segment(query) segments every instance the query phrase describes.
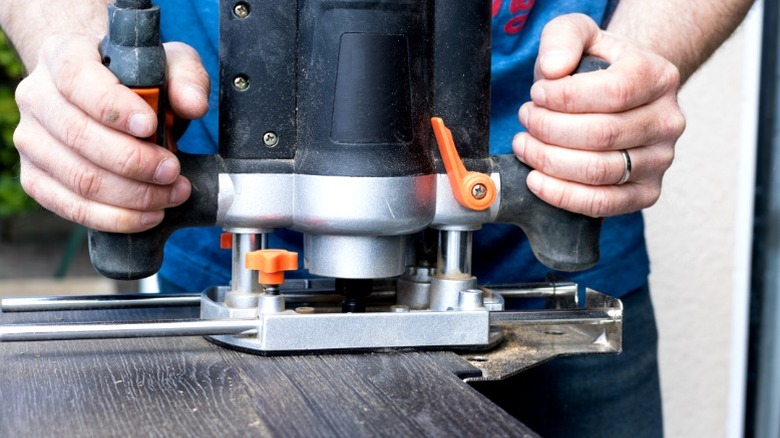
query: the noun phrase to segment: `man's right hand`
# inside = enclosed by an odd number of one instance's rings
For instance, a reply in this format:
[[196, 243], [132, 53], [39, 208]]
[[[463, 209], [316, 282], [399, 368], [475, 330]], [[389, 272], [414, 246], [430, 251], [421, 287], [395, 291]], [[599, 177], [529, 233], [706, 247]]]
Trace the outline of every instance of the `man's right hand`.
[[[148, 104], [131, 90], [121, 84], [102, 63], [98, 50], [99, 38], [83, 34], [64, 34], [48, 38], [42, 46], [36, 67], [17, 87], [16, 98], [22, 119], [13, 136], [21, 159], [21, 182], [24, 190], [44, 207], [67, 219], [101, 231], [128, 233], [151, 229], [163, 219], [164, 209], [181, 204], [190, 196], [190, 182], [180, 174], [180, 164], [172, 152], [144, 140], [156, 131], [157, 116]], [[198, 55], [191, 47], [181, 43], [166, 43], [165, 47], [167, 58], [167, 86], [169, 103], [178, 117], [189, 119], [202, 117], [208, 109], [209, 80]]]

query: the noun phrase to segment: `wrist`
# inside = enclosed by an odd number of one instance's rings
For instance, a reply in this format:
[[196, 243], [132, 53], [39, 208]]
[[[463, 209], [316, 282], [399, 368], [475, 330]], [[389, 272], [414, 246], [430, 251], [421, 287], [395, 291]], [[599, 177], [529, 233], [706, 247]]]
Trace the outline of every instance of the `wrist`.
[[41, 48], [46, 40], [52, 37], [64, 34], [84, 34], [94, 36], [101, 36], [105, 34], [107, 18], [106, 7], [113, 0], [59, 0], [55, 3], [48, 0], [2, 0], [4, 4], [0, 11], [0, 26], [17, 51], [28, 71], [32, 70], [37, 63]]

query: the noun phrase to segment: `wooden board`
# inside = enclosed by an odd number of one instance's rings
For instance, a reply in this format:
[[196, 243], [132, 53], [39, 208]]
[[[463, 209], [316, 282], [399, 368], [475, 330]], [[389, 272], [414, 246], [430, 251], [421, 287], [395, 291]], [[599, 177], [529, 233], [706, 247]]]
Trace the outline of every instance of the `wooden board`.
[[[221, 348], [199, 337], [58, 341], [0, 344], [0, 436], [75, 437], [139, 436], [536, 436], [530, 430], [457, 378], [451, 369], [459, 363], [450, 352], [428, 353], [416, 352], [263, 357]], [[0, 314], [1, 324], [30, 322], [121, 321], [194, 317], [192, 309], [131, 310]]]

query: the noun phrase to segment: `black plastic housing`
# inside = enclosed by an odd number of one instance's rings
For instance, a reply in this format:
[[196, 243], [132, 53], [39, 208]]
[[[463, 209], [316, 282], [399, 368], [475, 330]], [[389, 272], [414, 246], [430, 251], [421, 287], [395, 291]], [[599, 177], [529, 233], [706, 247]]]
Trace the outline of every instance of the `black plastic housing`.
[[[405, 0], [304, 0], [280, 2], [249, 0], [242, 2], [249, 14], [236, 15], [234, 1], [221, 2], [221, 49], [220, 154], [225, 158], [229, 169], [238, 173], [264, 171], [259, 167], [236, 164], [236, 160], [267, 160], [294, 159], [294, 171], [301, 174], [382, 177], [429, 174], [442, 169], [430, 127], [430, 117], [443, 117], [452, 128], [461, 156], [474, 170], [489, 171], [490, 5], [483, 1]], [[269, 146], [263, 139], [271, 132], [279, 142]]]

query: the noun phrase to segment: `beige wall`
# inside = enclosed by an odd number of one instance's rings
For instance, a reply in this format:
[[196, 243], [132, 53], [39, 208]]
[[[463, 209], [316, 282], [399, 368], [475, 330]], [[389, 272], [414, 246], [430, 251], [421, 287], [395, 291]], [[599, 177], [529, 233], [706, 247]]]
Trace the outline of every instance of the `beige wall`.
[[661, 201], [646, 212], [647, 231], [652, 263], [651, 288], [659, 322], [661, 374], [666, 436], [671, 437], [714, 437], [735, 436], [734, 414], [739, 412], [739, 389], [730, 388], [732, 372], [741, 375], [739, 356], [739, 346], [743, 345], [747, 263], [748, 259], [752, 171], [755, 85], [757, 77], [746, 62], [757, 68], [756, 43], [761, 19], [754, 10], [754, 16], [692, 79], [683, 89], [679, 99], [688, 119], [688, 128], [678, 144], [675, 163], [667, 174]]

